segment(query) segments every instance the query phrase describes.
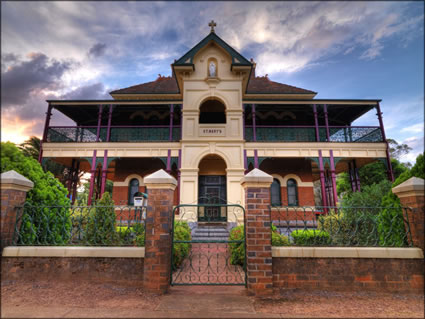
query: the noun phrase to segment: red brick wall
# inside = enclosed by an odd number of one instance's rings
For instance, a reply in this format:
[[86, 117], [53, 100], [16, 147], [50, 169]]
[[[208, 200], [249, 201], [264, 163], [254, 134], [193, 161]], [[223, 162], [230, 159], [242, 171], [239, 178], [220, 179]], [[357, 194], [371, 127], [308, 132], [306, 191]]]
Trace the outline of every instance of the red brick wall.
[[16, 221], [17, 209], [14, 207], [24, 205], [26, 198], [26, 191], [17, 190], [11, 189], [1, 189], [1, 216], [0, 220], [1, 232], [1, 238], [0, 253], [4, 247], [12, 244], [13, 235]]
[[1, 281], [8, 280], [41, 281], [52, 281], [56, 280], [63, 281], [73, 281], [78, 280], [82, 282], [116, 283], [139, 287], [143, 287], [144, 262], [144, 258], [128, 258], [82, 257], [2, 257], [1, 264]]
[[273, 258], [273, 286], [277, 288], [328, 290], [344, 290], [349, 291], [356, 290], [360, 290], [364, 291], [368, 290], [388, 292], [415, 292], [422, 293], [424, 288], [424, 267], [423, 260], [419, 259], [354, 258], [278, 258]]

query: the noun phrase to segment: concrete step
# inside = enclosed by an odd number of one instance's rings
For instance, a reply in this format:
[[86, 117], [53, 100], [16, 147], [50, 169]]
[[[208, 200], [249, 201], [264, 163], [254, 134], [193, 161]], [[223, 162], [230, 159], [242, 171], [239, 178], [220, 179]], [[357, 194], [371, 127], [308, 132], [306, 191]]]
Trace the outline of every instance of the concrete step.
[[210, 229], [197, 228], [193, 230], [195, 231], [193, 232], [200, 233], [228, 233], [228, 230], [226, 229]]
[[209, 241], [217, 241], [215, 240], [226, 241], [230, 239], [227, 237], [192, 237], [192, 240], [196, 240]]

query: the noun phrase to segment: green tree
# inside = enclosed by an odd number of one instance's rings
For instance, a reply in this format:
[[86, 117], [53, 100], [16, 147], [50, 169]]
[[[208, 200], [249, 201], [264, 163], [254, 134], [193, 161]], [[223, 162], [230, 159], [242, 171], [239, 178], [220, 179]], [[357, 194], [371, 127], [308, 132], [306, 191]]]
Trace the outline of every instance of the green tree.
[[398, 160], [401, 158], [400, 157], [408, 153], [412, 150], [412, 148], [406, 144], [398, 144], [398, 142], [392, 139], [387, 139], [388, 144], [389, 142], [389, 147], [390, 157]]
[[[55, 162], [50, 159], [43, 159], [42, 167], [45, 172], [50, 171], [64, 186], [70, 170], [66, 166]], [[31, 136], [30, 138], [22, 143], [18, 147], [26, 157], [32, 158], [38, 161], [40, 151], [41, 139], [35, 136]]]
[[[34, 183], [34, 188], [27, 193], [26, 202], [29, 206], [22, 215], [21, 234], [21, 240], [28, 244], [62, 244], [66, 243], [71, 225], [69, 214], [70, 201], [67, 197], [67, 189], [49, 172], [44, 172], [39, 163], [31, 157], [26, 157], [12, 142], [1, 142], [1, 172], [5, 172], [10, 170], [14, 170], [29, 179]], [[44, 206], [54, 206], [57, 208], [47, 208]]]

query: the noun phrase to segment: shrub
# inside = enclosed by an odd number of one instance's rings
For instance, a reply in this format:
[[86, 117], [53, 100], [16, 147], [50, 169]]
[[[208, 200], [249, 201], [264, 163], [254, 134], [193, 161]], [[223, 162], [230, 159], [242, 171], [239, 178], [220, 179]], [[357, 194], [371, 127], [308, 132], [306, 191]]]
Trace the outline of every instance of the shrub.
[[290, 245], [289, 238], [286, 236], [282, 235], [277, 232], [272, 232], [272, 246], [288, 246]]
[[[398, 247], [407, 245], [407, 236], [404, 223], [403, 210], [399, 198], [389, 190], [386, 195], [382, 197], [381, 206], [386, 208], [383, 209], [378, 217], [379, 246], [393, 246]], [[415, 163], [411, 170], [403, 172], [394, 182], [390, 188], [393, 188], [414, 176], [423, 179], [425, 178], [425, 173], [424, 168], [425, 164], [424, 154], [420, 154], [416, 159]]]
[[[49, 172], [44, 172], [40, 164], [34, 159], [26, 156], [11, 142], [2, 142], [0, 150], [1, 158], [1, 173], [13, 170], [26, 177], [34, 183], [34, 187], [27, 193], [26, 202], [28, 206], [23, 213], [20, 232], [19, 243], [27, 245], [38, 244], [47, 245], [51, 244], [56, 245], [61, 245], [65, 244], [69, 241], [71, 226], [71, 221], [69, 215], [70, 200], [66, 197], [67, 189]], [[56, 206], [48, 208], [43, 206]]]
[[84, 233], [86, 242], [91, 245], [117, 245], [120, 241], [120, 237], [116, 230], [116, 215], [114, 209], [114, 203], [110, 196], [108, 192], [105, 192], [100, 200], [96, 202], [95, 208], [90, 211]]
[[[245, 247], [244, 242], [240, 242], [242, 243], [229, 243], [230, 255], [230, 263], [233, 265], [239, 265], [243, 266], [245, 263]], [[239, 240], [243, 241], [245, 238], [244, 230], [244, 226], [240, 225], [233, 228], [230, 232], [229, 236], [229, 240], [234, 241], [239, 241]]]
[[320, 230], [311, 229], [311, 230], [307, 229], [303, 230], [296, 230], [292, 232], [290, 236], [294, 239], [294, 243], [295, 245], [304, 246], [322, 246], [329, 245], [330, 241], [330, 237], [328, 233], [324, 231]]
[[[191, 247], [189, 243], [174, 243], [173, 252], [173, 270], [179, 267], [183, 261], [188, 255]], [[174, 221], [174, 240], [187, 241], [191, 241], [191, 231], [186, 221]]]

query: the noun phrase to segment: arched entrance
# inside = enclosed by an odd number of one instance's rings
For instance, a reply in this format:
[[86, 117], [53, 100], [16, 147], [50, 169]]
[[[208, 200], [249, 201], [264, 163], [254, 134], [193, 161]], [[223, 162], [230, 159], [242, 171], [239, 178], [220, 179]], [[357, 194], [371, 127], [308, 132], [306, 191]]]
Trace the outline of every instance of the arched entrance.
[[198, 222], [227, 222], [227, 211], [226, 207], [217, 207], [213, 204], [227, 204], [226, 171], [226, 163], [222, 158], [215, 154], [211, 154], [204, 157], [199, 163], [198, 192], [198, 204], [211, 204], [211, 206], [206, 205], [206, 206], [199, 207], [198, 214]]

